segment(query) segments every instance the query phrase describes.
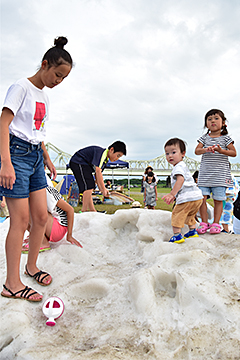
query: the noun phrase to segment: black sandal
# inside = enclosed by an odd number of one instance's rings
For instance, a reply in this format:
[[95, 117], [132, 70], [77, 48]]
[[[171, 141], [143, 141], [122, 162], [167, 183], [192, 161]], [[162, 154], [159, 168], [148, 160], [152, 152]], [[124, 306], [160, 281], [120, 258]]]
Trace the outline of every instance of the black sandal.
[[[5, 294], [2, 292], [1, 291], [1, 296], [9, 298], [20, 299], [22, 299], [34, 302], [38, 302], [42, 301], [42, 298], [38, 299], [30, 299], [31, 296], [38, 293], [31, 288], [27, 286], [23, 289], [14, 293], [4, 285], [3, 284], [4, 289], [10, 293], [12, 295]], [[34, 291], [30, 294], [29, 293], [30, 291]], [[20, 296], [15, 296], [18, 294], [20, 294]]]
[[[50, 282], [46, 284], [47, 283], [43, 283], [43, 280], [48, 276], [49, 276], [51, 275], [46, 272], [41, 271], [41, 270], [37, 272], [33, 275], [32, 275], [28, 272], [27, 265], [25, 267], [25, 274], [35, 279], [39, 284], [43, 286], [47, 286], [51, 284], [52, 281], [52, 277]], [[41, 277], [41, 281], [40, 279]], [[43, 275], [45, 276], [42, 276]]]

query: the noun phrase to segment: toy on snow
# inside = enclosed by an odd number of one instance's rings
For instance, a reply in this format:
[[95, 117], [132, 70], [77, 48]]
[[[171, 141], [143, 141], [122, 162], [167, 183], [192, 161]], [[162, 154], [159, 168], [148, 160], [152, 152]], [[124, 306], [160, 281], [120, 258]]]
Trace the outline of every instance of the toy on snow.
[[56, 324], [55, 319], [59, 318], [63, 313], [64, 311], [64, 304], [62, 300], [60, 298], [56, 297], [49, 297], [44, 303], [42, 308], [43, 314], [49, 319], [46, 321], [46, 325], [50, 326], [54, 326]]

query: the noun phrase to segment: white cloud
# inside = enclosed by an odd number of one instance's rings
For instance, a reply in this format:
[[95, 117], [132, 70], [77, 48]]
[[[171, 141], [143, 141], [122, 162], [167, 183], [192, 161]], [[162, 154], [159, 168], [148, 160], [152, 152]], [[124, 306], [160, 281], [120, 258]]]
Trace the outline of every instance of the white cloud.
[[[35, 2], [24, 0], [17, 4], [12, 0], [2, 0], [1, 5], [1, 36], [2, 40], [1, 59], [1, 103], [9, 85], [19, 78], [32, 75], [36, 71], [46, 50], [53, 45], [54, 36], [65, 35], [69, 40], [66, 49], [70, 52], [76, 65], [66, 80], [57, 88], [49, 91], [51, 121], [49, 125], [47, 140], [67, 152], [72, 153], [82, 146], [93, 144], [108, 146], [113, 140], [120, 139], [128, 143], [128, 159], [150, 159], [162, 154], [165, 141], [172, 136], [182, 137], [188, 144], [187, 156], [195, 157], [193, 153], [198, 137], [202, 134], [204, 114], [211, 108], [221, 108], [229, 120], [229, 133], [233, 136], [237, 148], [240, 141], [239, 121], [240, 113], [238, 108], [240, 51], [239, 50], [239, 25], [240, 4], [236, 1], [206, 1], [198, 2], [174, 0], [167, 2], [133, 0], [127, 1], [93, 0], [85, 1], [71, 0], [67, 1], [58, 0]], [[238, 157], [231, 162], [240, 161]]]

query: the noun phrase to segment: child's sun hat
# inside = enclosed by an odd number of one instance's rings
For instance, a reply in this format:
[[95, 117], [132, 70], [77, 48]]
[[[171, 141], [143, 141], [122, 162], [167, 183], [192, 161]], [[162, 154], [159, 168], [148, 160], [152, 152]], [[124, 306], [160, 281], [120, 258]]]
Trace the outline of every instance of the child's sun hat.
[[135, 201], [131, 204], [131, 208], [140, 208], [142, 206], [140, 202], [139, 201]]

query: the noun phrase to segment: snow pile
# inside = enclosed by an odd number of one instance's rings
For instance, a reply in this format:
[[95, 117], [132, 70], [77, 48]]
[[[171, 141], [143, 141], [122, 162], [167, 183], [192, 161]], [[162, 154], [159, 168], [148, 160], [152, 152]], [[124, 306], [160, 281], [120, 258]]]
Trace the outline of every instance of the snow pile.
[[[48, 287], [42, 287], [23, 274], [27, 255], [22, 255], [21, 268], [23, 282], [44, 294], [42, 303], [31, 303], [26, 301], [1, 298], [0, 358], [5, 360], [78, 359], [151, 359], [240, 359], [240, 235], [221, 234], [217, 235], [206, 234], [198, 238], [189, 239], [183, 244], [168, 244], [172, 232], [169, 212], [157, 210], [130, 209], [117, 211], [113, 216], [97, 213], [75, 214], [74, 236], [83, 244], [83, 249], [69, 244], [64, 240], [51, 246], [53, 250], [39, 254], [38, 264], [41, 269], [50, 272], [53, 277], [53, 283]], [[42, 304], [50, 296], [59, 296], [65, 304], [65, 311], [62, 317], [57, 320], [55, 327], [47, 327], [45, 323], [46, 319], [42, 312]], [[9, 222], [0, 223], [1, 244], [0, 263], [2, 285], [6, 277], [4, 245]]]

